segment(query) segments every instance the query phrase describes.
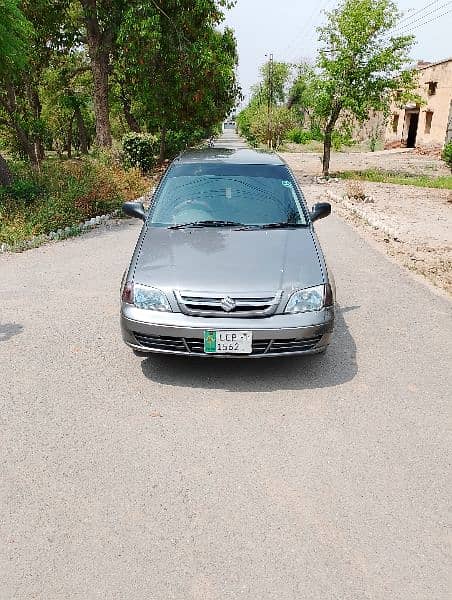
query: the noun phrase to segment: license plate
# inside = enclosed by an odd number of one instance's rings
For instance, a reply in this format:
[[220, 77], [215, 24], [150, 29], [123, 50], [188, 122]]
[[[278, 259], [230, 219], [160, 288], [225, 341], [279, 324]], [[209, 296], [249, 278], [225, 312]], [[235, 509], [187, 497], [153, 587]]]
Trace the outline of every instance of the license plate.
[[206, 330], [204, 333], [204, 352], [210, 354], [252, 354], [252, 331], [224, 331], [226, 330], [216, 331]]

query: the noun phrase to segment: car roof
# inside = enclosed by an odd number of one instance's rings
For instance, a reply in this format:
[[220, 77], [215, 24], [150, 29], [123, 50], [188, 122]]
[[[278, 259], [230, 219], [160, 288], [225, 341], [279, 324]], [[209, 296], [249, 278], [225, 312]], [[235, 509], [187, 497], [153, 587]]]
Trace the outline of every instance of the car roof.
[[286, 164], [277, 154], [264, 150], [220, 148], [207, 148], [196, 150], [188, 150], [175, 159], [174, 164], [182, 164], [201, 163], [205, 162], [212, 163], [256, 165], [274, 165], [285, 166]]

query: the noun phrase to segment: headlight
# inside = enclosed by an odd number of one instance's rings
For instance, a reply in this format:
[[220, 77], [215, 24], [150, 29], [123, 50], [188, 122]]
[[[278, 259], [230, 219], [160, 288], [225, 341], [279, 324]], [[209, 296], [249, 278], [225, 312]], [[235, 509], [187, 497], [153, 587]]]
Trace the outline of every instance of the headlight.
[[129, 283], [123, 288], [122, 301], [133, 305], [138, 308], [147, 310], [163, 312], [172, 312], [168, 299], [163, 292], [155, 288], [139, 284]]
[[328, 295], [326, 288], [330, 286], [320, 285], [313, 287], [304, 289], [293, 293], [289, 300], [285, 310], [286, 313], [292, 313], [292, 314], [316, 311], [320, 310], [326, 305], [325, 301]]

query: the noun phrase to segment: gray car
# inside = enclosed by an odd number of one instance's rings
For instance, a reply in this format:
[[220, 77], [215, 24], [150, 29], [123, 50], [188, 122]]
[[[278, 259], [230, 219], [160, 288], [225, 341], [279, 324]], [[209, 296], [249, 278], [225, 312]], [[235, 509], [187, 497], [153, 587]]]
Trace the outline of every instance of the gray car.
[[186, 152], [171, 164], [155, 193], [148, 212], [140, 202], [126, 203], [123, 208], [127, 215], [141, 218], [144, 222], [132, 259], [121, 286], [121, 325], [124, 342], [140, 355], [156, 353], [211, 357], [268, 357], [320, 353], [326, 350], [333, 330], [335, 293], [334, 285], [313, 227], [313, 222], [330, 214], [331, 206], [327, 203], [318, 203], [309, 212], [301, 190], [288, 166], [276, 154], [251, 150], [216, 149]]

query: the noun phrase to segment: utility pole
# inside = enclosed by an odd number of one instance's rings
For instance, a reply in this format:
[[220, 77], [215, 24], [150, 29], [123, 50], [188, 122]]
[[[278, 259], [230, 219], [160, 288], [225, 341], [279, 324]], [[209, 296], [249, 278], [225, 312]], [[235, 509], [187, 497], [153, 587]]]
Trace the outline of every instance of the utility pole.
[[267, 87], [268, 89], [268, 103], [267, 107], [268, 113], [268, 147], [272, 150], [272, 113], [274, 92], [273, 71], [273, 54], [270, 54], [269, 62]]

